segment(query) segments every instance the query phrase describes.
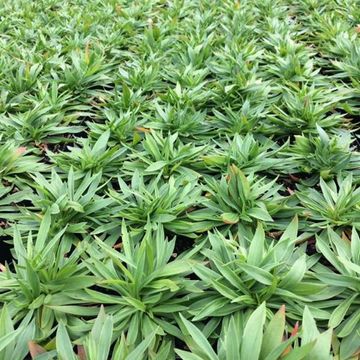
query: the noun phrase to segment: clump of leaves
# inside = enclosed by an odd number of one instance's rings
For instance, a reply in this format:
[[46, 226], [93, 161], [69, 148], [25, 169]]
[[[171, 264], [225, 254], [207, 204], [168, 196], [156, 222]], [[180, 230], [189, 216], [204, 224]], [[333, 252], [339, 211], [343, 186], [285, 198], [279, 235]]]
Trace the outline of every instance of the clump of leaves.
[[0, 179], [4, 181], [14, 182], [17, 176], [25, 176], [30, 173], [41, 172], [46, 171], [47, 167], [45, 164], [41, 163], [39, 158], [33, 155], [29, 155], [29, 150], [25, 147], [17, 147], [14, 141], [6, 141], [5, 143], [0, 145], [0, 162], [1, 166], [0, 175]]
[[97, 87], [107, 88], [112, 81], [108, 75], [110, 68], [112, 65], [108, 63], [106, 64], [103, 56], [98, 51], [91, 49], [90, 45], [87, 45], [84, 52], [75, 51], [70, 54], [69, 59], [69, 63], [62, 63], [61, 66], [64, 77], [59, 80], [68, 89], [73, 92], [75, 96], [96, 95], [99, 93], [96, 88]]
[[[306, 256], [304, 247], [295, 248], [296, 241], [302, 241], [297, 235], [297, 219], [295, 218], [277, 242], [269, 242], [261, 225], [258, 225], [256, 232], [251, 239], [243, 236], [240, 230], [238, 240], [231, 236], [226, 237], [218, 232], [209, 234], [210, 249], [201, 250], [210, 264], [195, 264], [193, 268], [196, 275], [204, 282], [207, 291], [207, 295], [192, 304], [189, 311], [194, 316], [194, 320], [201, 320], [209, 316], [219, 316], [223, 317], [243, 309], [256, 307], [264, 301], [268, 302], [271, 307], [281, 306], [284, 302], [288, 304], [292, 318], [299, 316], [302, 311], [298, 312], [298, 304], [315, 302], [324, 298], [322, 292], [326, 287], [319, 282], [313, 281], [310, 271], [311, 265], [310, 259]], [[319, 311], [320, 317], [325, 315], [319, 308], [311, 305], [314, 312]]]
[[37, 106], [27, 111], [15, 114], [11, 114], [7, 116], [3, 115], [0, 124], [0, 131], [8, 137], [16, 139], [18, 144], [25, 144], [34, 143], [38, 145], [43, 142], [50, 143], [57, 143], [65, 140], [66, 139], [65, 135], [76, 134], [82, 131], [84, 128], [78, 125], [73, 125], [65, 123], [63, 114], [59, 113], [51, 113], [51, 106], [43, 106], [42, 104], [38, 104]]
[[295, 83], [304, 82], [317, 75], [319, 70], [314, 67], [314, 62], [312, 58], [313, 54], [309, 51], [305, 49], [303, 44], [296, 43], [288, 34], [284, 35], [277, 33], [271, 35], [266, 39], [266, 43], [272, 51], [267, 54], [266, 58], [270, 64], [268, 67], [267, 71], [271, 76], [275, 76], [286, 82], [293, 82]]
[[9, 313], [8, 307], [5, 303], [1, 309], [0, 318], [0, 359], [12, 358], [21, 360], [25, 359], [28, 353], [28, 342], [34, 339], [35, 335], [36, 327], [34, 319], [32, 319], [32, 315], [30, 312], [16, 327], [15, 323]]
[[246, 176], [237, 166], [233, 165], [229, 167], [229, 174], [221, 177], [220, 181], [213, 179], [208, 179], [205, 189], [207, 193], [206, 197], [203, 202], [205, 209], [196, 210], [188, 215], [190, 218], [197, 221], [208, 221], [211, 227], [222, 224], [233, 225], [243, 222], [249, 225], [255, 224], [257, 220], [261, 220], [265, 222], [273, 222], [272, 216], [283, 207], [284, 199], [278, 192], [281, 188], [281, 185], [276, 185], [276, 179], [268, 181], [264, 178], [260, 178], [252, 173]]
[[108, 313], [112, 315], [116, 328], [121, 331], [126, 331], [130, 343], [136, 342], [139, 338], [143, 338], [153, 331], [160, 335], [165, 335], [171, 328], [175, 313], [186, 309], [187, 296], [191, 290], [197, 292], [195, 282], [185, 277], [191, 273], [190, 261], [186, 259], [171, 259], [174, 252], [175, 239], [168, 241], [165, 237], [163, 228], [160, 224], [155, 232], [149, 228], [143, 237], [139, 240], [129, 234], [124, 221], [122, 227], [121, 252], [116, 251], [101, 241], [97, 241], [98, 249], [88, 249], [89, 257], [86, 261], [89, 270], [99, 279], [97, 283], [99, 290], [87, 290], [89, 301], [102, 304], [106, 304]]
[[[35, 188], [36, 194], [31, 198], [36, 210], [39, 208], [43, 215], [50, 211], [52, 216], [51, 227], [55, 232], [66, 227], [66, 232], [70, 234], [81, 233], [86, 233], [88, 229], [93, 229], [107, 221], [108, 217], [106, 209], [113, 203], [113, 199], [97, 194], [103, 185], [101, 185], [101, 173], [94, 174], [88, 173], [81, 179], [77, 179], [72, 168], [69, 169], [67, 179], [63, 180], [59, 174], [53, 169], [49, 180], [39, 173], [33, 176], [35, 182], [31, 185]], [[24, 222], [20, 222], [23, 227], [36, 228], [42, 216], [34, 212], [28, 212]]]
[[318, 135], [299, 135], [295, 136], [295, 143], [289, 149], [284, 151], [293, 165], [298, 164], [295, 172], [305, 172], [309, 174], [316, 174], [326, 180], [330, 179], [341, 172], [351, 171], [357, 169], [360, 165], [360, 155], [356, 152], [352, 150], [351, 145], [353, 142], [349, 133], [344, 132], [337, 135], [329, 136], [321, 127], [317, 126]]
[[162, 133], [151, 131], [150, 133], [146, 133], [142, 143], [143, 151], [133, 151], [133, 154], [129, 155], [129, 160], [124, 163], [124, 170], [131, 173], [138, 170], [148, 175], [155, 175], [161, 171], [164, 176], [168, 177], [173, 174], [179, 173], [186, 174], [191, 177], [198, 177], [196, 170], [195, 172], [196, 165], [199, 161], [198, 158], [204, 151], [206, 147], [205, 145], [199, 146], [195, 146], [191, 143], [185, 144], [180, 140], [177, 133], [165, 137]]
[[110, 109], [106, 109], [103, 111], [103, 115], [105, 118], [105, 123], [93, 122], [88, 122], [88, 126], [91, 132], [94, 137], [99, 138], [105, 133], [109, 131], [110, 133], [110, 139], [118, 143], [126, 144], [127, 142], [132, 141], [134, 145], [141, 140], [141, 136], [138, 133], [142, 130], [146, 130], [140, 126], [145, 122], [141, 121], [136, 115], [136, 111], [122, 111], [116, 112]]
[[80, 142], [81, 147], [73, 147], [69, 148], [69, 151], [63, 152], [56, 154], [49, 152], [49, 155], [59, 167], [63, 170], [69, 171], [72, 168], [82, 174], [89, 172], [95, 174], [101, 172], [104, 176], [111, 177], [122, 165], [123, 159], [126, 149], [118, 146], [113, 146], [110, 148], [108, 144], [110, 135], [110, 131], [105, 131], [92, 146], [91, 139], [88, 138]]
[[[2, 226], [4, 227], [9, 222], [11, 223], [19, 220], [20, 208], [23, 203], [27, 201], [31, 201], [33, 194], [31, 189], [27, 188], [19, 191], [16, 186], [5, 186], [0, 183], [0, 217], [2, 220]], [[10, 230], [11, 235], [13, 230]]]
[[211, 152], [203, 157], [205, 163], [214, 173], [221, 172], [229, 168], [232, 164], [236, 165], [239, 169], [245, 173], [256, 173], [266, 171], [281, 170], [285, 171], [284, 159], [279, 158], [275, 155], [282, 150], [276, 143], [267, 138], [255, 138], [251, 133], [244, 136], [237, 134], [236, 133], [233, 139], [228, 138], [226, 142], [222, 142], [216, 143], [216, 148]]
[[307, 219], [311, 221], [310, 227], [319, 228], [326, 228], [327, 226], [340, 227], [354, 226], [359, 229], [360, 225], [359, 222], [360, 216], [360, 188], [353, 184], [353, 178], [351, 173], [345, 177], [339, 176], [333, 180], [326, 182], [320, 177], [320, 189], [304, 187], [300, 186], [300, 190], [296, 192], [296, 194], [304, 208], [302, 215]]
[[[81, 305], [85, 303], [78, 299], [78, 295], [85, 294], [85, 289], [95, 284], [95, 278], [89, 275], [86, 267], [79, 265], [78, 261], [83, 250], [79, 246], [67, 256], [71, 247], [71, 243], [61, 241], [66, 228], [50, 237], [49, 233], [51, 222], [50, 213], [48, 211], [41, 223], [37, 236], [34, 238], [30, 232], [25, 246], [20, 232], [15, 228], [14, 233], [14, 256], [16, 260], [16, 264], [6, 266], [0, 274], [0, 301], [6, 305], [10, 315], [15, 322], [27, 319], [26, 326], [31, 328], [23, 331], [30, 331], [35, 323], [35, 336], [40, 339], [47, 338], [52, 332], [57, 322], [61, 319], [66, 320], [75, 314], [83, 316], [93, 315], [92, 309]], [[57, 306], [62, 306], [65, 311], [58, 313]]]
[[154, 345], [154, 341], [156, 333], [154, 331], [147, 335], [141, 342], [133, 344], [128, 342], [125, 333], [122, 333], [112, 348], [114, 330], [113, 317], [106, 314], [102, 306], [98, 315], [93, 324], [90, 332], [83, 338], [76, 340], [77, 346], [77, 353], [73, 353], [73, 344], [66, 328], [63, 322], [60, 323], [56, 332], [56, 337], [55, 341], [56, 349], [48, 352], [43, 348], [32, 341], [29, 346], [34, 358], [40, 357], [53, 359], [56, 355], [59, 359], [77, 360], [79, 358], [86, 360], [105, 360], [114, 359], [124, 360], [147, 359], [160, 359], [167, 360], [172, 351], [169, 342], [162, 342], [158, 347]]
[[266, 132], [266, 125], [264, 121], [269, 111], [267, 110], [264, 102], [259, 103], [251, 97], [248, 97], [243, 103], [241, 109], [236, 110], [231, 107], [224, 107], [224, 109], [213, 109], [214, 114], [213, 125], [217, 130], [227, 134], [246, 134], [250, 132], [254, 132], [259, 133]]
[[281, 307], [279, 311], [274, 315], [269, 323], [265, 327], [266, 317], [266, 306], [263, 302], [252, 314], [239, 312], [228, 318], [221, 331], [215, 350], [204, 333], [207, 329], [202, 330], [182, 316], [181, 321], [185, 334], [185, 340], [191, 352], [176, 349], [177, 354], [184, 360], [196, 359], [227, 360], [248, 359], [255, 360], [270, 359], [274, 360], [287, 359], [309, 359], [320, 354], [325, 359], [331, 358], [334, 353], [331, 346], [332, 328], [320, 334], [309, 308], [305, 308], [300, 331], [297, 323], [291, 333], [287, 336], [285, 317], [285, 306]]
[[314, 268], [316, 272], [316, 277], [330, 286], [336, 286], [342, 289], [340, 300], [338, 305], [331, 315], [329, 322], [329, 327], [335, 328], [338, 337], [345, 338], [343, 344], [344, 357], [345, 359], [352, 350], [358, 349], [359, 339], [360, 317], [360, 312], [358, 308], [359, 298], [359, 294], [360, 259], [359, 255], [360, 241], [358, 234], [354, 226], [351, 232], [351, 236], [344, 233], [340, 236], [330, 228], [320, 234], [316, 239], [316, 246], [320, 252], [333, 267], [332, 271], [320, 263]]
[[[113, 210], [114, 218], [121, 218], [127, 220], [127, 224], [136, 232], [143, 232], [145, 224], [156, 228], [158, 224], [162, 224], [166, 229], [176, 233], [181, 231], [181, 226], [186, 231], [192, 225], [190, 221], [186, 224], [177, 220], [184, 218], [187, 211], [191, 211], [200, 202], [201, 188], [197, 186], [197, 181], [189, 181], [184, 177], [170, 177], [167, 182], [163, 182], [160, 174], [148, 183], [145, 182], [143, 175], [136, 171], [132, 177], [131, 184], [127, 185], [125, 181], [120, 177], [117, 178], [120, 192], [110, 188], [109, 195], [118, 205]], [[120, 223], [114, 222], [114, 226], [119, 227]], [[95, 233], [102, 229], [99, 227]]]
[[324, 129], [330, 129], [339, 128], [344, 121], [342, 114], [336, 111], [336, 107], [338, 103], [346, 97], [337, 88], [328, 88], [304, 85], [302, 86], [296, 86], [294, 85], [286, 89], [282, 95], [280, 104], [273, 106], [273, 114], [268, 119], [277, 127], [274, 131], [285, 134], [317, 133], [317, 125]]
[[146, 125], [152, 129], [161, 130], [172, 133], [178, 133], [180, 138], [185, 139], [192, 138], [196, 138], [207, 133], [210, 129], [209, 125], [205, 122], [206, 112], [195, 111], [189, 107], [174, 107], [169, 104], [161, 106], [158, 102], [155, 106], [156, 113], [148, 120], [150, 120]]

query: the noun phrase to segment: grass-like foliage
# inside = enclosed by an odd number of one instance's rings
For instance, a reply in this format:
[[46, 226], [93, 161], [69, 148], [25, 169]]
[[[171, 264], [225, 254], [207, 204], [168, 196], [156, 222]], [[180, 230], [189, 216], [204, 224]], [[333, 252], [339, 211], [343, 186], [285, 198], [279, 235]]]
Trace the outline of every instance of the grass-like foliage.
[[0, 10], [0, 360], [355, 360], [360, 358], [360, 5], [358, 0], [37, 0], [2, 0]]

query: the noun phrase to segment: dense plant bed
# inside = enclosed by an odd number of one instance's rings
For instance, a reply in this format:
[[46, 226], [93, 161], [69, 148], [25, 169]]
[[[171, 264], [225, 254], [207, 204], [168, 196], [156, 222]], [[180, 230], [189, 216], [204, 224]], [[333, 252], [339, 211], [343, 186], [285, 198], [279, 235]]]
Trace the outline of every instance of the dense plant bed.
[[360, 351], [360, 116], [360, 8], [358, 0], [217, 0], [73, 0], [3, 0], [0, 6], [0, 113], [0, 226], [1, 234], [0, 297], [0, 360], [45, 359], [80, 360], [172, 360], [301, 360], [358, 359]]

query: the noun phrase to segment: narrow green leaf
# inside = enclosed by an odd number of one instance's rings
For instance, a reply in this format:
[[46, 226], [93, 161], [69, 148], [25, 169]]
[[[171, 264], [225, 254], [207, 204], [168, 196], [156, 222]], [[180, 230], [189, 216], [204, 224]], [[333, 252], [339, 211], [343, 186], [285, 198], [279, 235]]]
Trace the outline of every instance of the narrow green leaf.
[[263, 341], [261, 351], [261, 358], [265, 358], [267, 354], [269, 354], [277, 347], [282, 343], [283, 338], [285, 330], [285, 305], [282, 305], [278, 312], [274, 316], [268, 325], [264, 333]]
[[180, 317], [190, 335], [197, 346], [199, 351], [204, 355], [205, 355], [207, 359], [212, 360], [218, 360], [218, 358], [216, 354], [207, 340], [202, 332], [194, 325], [180, 314]]
[[56, 347], [58, 354], [59, 360], [77, 360], [77, 358], [74, 353], [73, 351], [73, 347], [71, 343], [70, 339], [64, 324], [61, 322], [58, 326], [56, 337]]
[[242, 338], [241, 346], [241, 350], [239, 359], [258, 360], [260, 354], [263, 338], [263, 329], [265, 321], [266, 315], [266, 310], [265, 303], [262, 303], [251, 315], [248, 320], [246, 324]]

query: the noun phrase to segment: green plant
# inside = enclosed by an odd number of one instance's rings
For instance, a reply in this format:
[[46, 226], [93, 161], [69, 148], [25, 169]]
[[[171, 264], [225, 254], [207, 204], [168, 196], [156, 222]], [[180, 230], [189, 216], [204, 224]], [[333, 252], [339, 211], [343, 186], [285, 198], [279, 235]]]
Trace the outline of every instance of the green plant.
[[77, 355], [73, 351], [73, 345], [63, 322], [59, 324], [56, 334], [56, 349], [48, 352], [43, 348], [38, 345], [32, 345], [35, 358], [47, 359], [70, 360], [75, 360], [79, 358], [90, 360], [103, 360], [114, 359], [124, 360], [147, 359], [146, 354], [151, 359], [155, 359], [155, 355], [159, 359], [169, 359], [170, 349], [167, 342], [162, 343], [157, 350], [154, 346], [150, 346], [154, 343], [155, 333], [154, 331], [144, 338], [145, 339], [137, 344], [129, 344], [123, 332], [113, 348], [111, 348], [114, 328], [112, 316], [106, 315], [102, 307], [99, 313], [93, 324], [91, 330], [88, 335], [77, 341]]
[[1, 309], [0, 318], [0, 359], [5, 360], [11, 358], [18, 360], [23, 360], [26, 356], [28, 352], [28, 342], [34, 338], [36, 329], [34, 320], [31, 320], [32, 314], [30, 313], [15, 327], [14, 321], [12, 319], [9, 313], [6, 303]]
[[194, 169], [199, 161], [198, 160], [199, 156], [204, 152], [206, 146], [195, 146], [191, 144], [185, 144], [180, 141], [177, 133], [165, 137], [162, 133], [152, 131], [146, 134], [141, 144], [143, 149], [141, 152], [133, 150], [133, 154], [129, 155], [129, 160], [124, 163], [124, 171], [132, 173], [136, 170], [138, 170], [148, 175], [154, 175], [161, 171], [164, 176], [168, 177], [173, 174], [178, 173], [182, 173], [186, 174], [190, 177], [199, 177]]
[[0, 145], [0, 164], [1, 162], [0, 178], [4, 181], [14, 182], [17, 176], [25, 176], [30, 173], [41, 172], [46, 171], [48, 167], [45, 164], [41, 163], [39, 158], [35, 156], [26, 154], [30, 151], [25, 147], [17, 147], [13, 141], [6, 141], [4, 144]]
[[351, 173], [345, 177], [338, 176], [336, 180], [331, 180], [326, 182], [320, 177], [320, 191], [314, 188], [308, 188], [300, 187], [296, 194], [301, 203], [305, 208], [302, 214], [306, 219], [310, 219], [312, 223], [309, 227], [324, 228], [328, 226], [341, 227], [354, 226], [358, 229], [360, 225], [358, 221], [360, 213], [360, 188], [353, 184], [353, 178]]
[[341, 301], [332, 314], [329, 320], [329, 327], [335, 328], [338, 337], [345, 338], [344, 342], [347, 346], [342, 349], [344, 353], [344, 359], [353, 350], [357, 349], [359, 343], [360, 313], [358, 309], [359, 295], [359, 288], [360, 264], [359, 253], [360, 241], [359, 236], [355, 228], [352, 229], [351, 236], [347, 236], [344, 232], [341, 237], [329, 227], [327, 231], [323, 231], [316, 239], [316, 245], [319, 251], [333, 267], [332, 271], [320, 264], [315, 267], [316, 277], [323, 282], [332, 286], [336, 286], [342, 289], [341, 297]]
[[297, 318], [302, 313], [301, 304], [308, 303], [314, 312], [319, 311], [319, 316], [327, 316], [320, 310], [321, 305], [312, 305], [326, 297], [326, 288], [322, 283], [314, 281], [311, 269], [311, 260], [306, 256], [304, 247], [295, 247], [296, 242], [302, 240], [297, 235], [297, 219], [295, 218], [277, 242], [268, 242], [262, 226], [258, 225], [256, 232], [252, 238], [243, 237], [241, 229], [238, 234], [239, 240], [232, 237], [227, 238], [218, 232], [209, 234], [210, 247], [201, 251], [207, 260], [206, 264], [194, 264], [193, 269], [195, 273], [205, 284], [207, 291], [206, 296], [191, 304], [189, 312], [194, 316], [194, 320], [200, 320], [210, 316], [225, 316], [244, 309], [253, 308], [266, 301], [270, 307], [275, 308], [287, 303], [291, 318]]
[[98, 250], [89, 248], [88, 252], [89, 256], [86, 262], [87, 267], [98, 279], [97, 284], [99, 290], [86, 290], [88, 294], [86, 298], [90, 301], [107, 305], [107, 312], [112, 315], [116, 328], [121, 331], [127, 331], [128, 340], [132, 343], [154, 331], [159, 335], [164, 335], [171, 330], [174, 313], [186, 309], [187, 296], [190, 289], [195, 290], [194, 281], [186, 279], [186, 275], [191, 273], [190, 262], [187, 258], [170, 260], [174, 252], [175, 240], [168, 241], [165, 237], [161, 224], [154, 232], [149, 228], [141, 239], [137, 240], [129, 234], [123, 221], [121, 243], [122, 252], [118, 252], [101, 241], [97, 239]]
[[20, 211], [19, 209], [22, 202], [28, 201], [32, 199], [32, 192], [29, 188], [22, 190], [18, 191], [18, 189], [14, 186], [5, 186], [0, 183], [0, 217], [2, 221], [2, 227], [7, 227], [5, 226], [14, 221], [18, 220]]
[[236, 165], [239, 169], [245, 173], [258, 173], [264, 171], [272, 171], [276, 170], [281, 171], [285, 171], [286, 165], [283, 158], [276, 156], [283, 149], [269, 139], [260, 137], [256, 139], [251, 133], [244, 136], [237, 134], [236, 133], [233, 139], [227, 139], [227, 142], [219, 142], [213, 151], [203, 157], [205, 163], [214, 173], [228, 169], [232, 164]]
[[263, 121], [266, 117], [268, 113], [264, 103], [258, 103], [255, 99], [247, 98], [243, 103], [241, 109], [236, 111], [231, 107], [226, 107], [223, 109], [214, 109], [214, 115], [213, 126], [226, 134], [247, 134], [250, 130], [259, 133], [266, 132], [266, 127]]
[[204, 221], [209, 223], [209, 228], [225, 224], [230, 225], [234, 225], [243, 222], [250, 225], [259, 220], [266, 222], [273, 222], [272, 215], [281, 209], [285, 199], [279, 195], [278, 191], [282, 185], [275, 185], [276, 179], [268, 182], [263, 178], [258, 178], [252, 172], [247, 176], [239, 169], [235, 165], [229, 166], [229, 174], [223, 177], [218, 181], [215, 179], [208, 179], [206, 187], [207, 195], [203, 202], [205, 208], [191, 212], [188, 218], [198, 221]]
[[[5, 304], [12, 319], [17, 322], [23, 320], [26, 327], [35, 328], [35, 337], [41, 339], [47, 338], [52, 332], [57, 322], [61, 320], [67, 321], [74, 315], [90, 316], [94, 314], [93, 309], [85, 306], [85, 302], [81, 301], [81, 294], [86, 293], [84, 289], [95, 284], [95, 277], [88, 275], [87, 269], [83, 266], [79, 266], [78, 261], [83, 251], [80, 245], [67, 256], [71, 249], [71, 243], [62, 240], [65, 228], [52, 236], [48, 235], [51, 224], [51, 214], [47, 212], [41, 223], [37, 236], [34, 238], [30, 232], [25, 246], [20, 232], [15, 228], [13, 237], [15, 265], [6, 265], [0, 275], [0, 301]], [[59, 313], [56, 309], [60, 305], [69, 310]], [[27, 333], [30, 329], [23, 328]]]
[[295, 143], [288, 149], [283, 152], [287, 154], [293, 165], [297, 164], [297, 172], [305, 172], [309, 174], [316, 174], [325, 180], [330, 179], [340, 172], [352, 171], [359, 167], [360, 161], [359, 154], [355, 151], [351, 151], [351, 144], [353, 141], [348, 132], [341, 133], [337, 136], [329, 136], [321, 127], [317, 126], [318, 135], [301, 135], [295, 136]]
[[225, 359], [234, 360], [289, 359], [310, 359], [317, 357], [324, 359], [328, 359], [332, 358], [331, 341], [332, 329], [327, 330], [326, 332], [320, 333], [312, 316], [308, 308], [305, 308], [300, 332], [298, 333], [297, 324], [291, 334], [286, 339], [285, 312], [285, 306], [281, 307], [279, 311], [273, 316], [271, 320], [265, 328], [266, 312], [265, 303], [262, 303], [249, 317], [249, 313], [238, 313], [227, 319], [227, 322], [223, 326], [217, 345], [217, 351], [215, 351], [204, 334], [192, 323], [184, 318], [180, 319], [187, 334], [185, 340], [189, 347], [191, 352], [184, 351], [179, 349], [176, 350], [177, 354], [184, 360], [196, 359], [217, 360]]
[[173, 106], [169, 104], [161, 106], [158, 102], [154, 105], [156, 112], [153, 116], [149, 117], [150, 122], [146, 125], [154, 129], [172, 133], [178, 133], [180, 138], [186, 140], [189, 138], [196, 138], [202, 135], [206, 135], [210, 128], [205, 120], [206, 114], [205, 112], [196, 111], [189, 107]]
[[107, 88], [112, 81], [111, 80], [108, 75], [110, 68], [109, 64], [104, 64], [105, 60], [102, 55], [90, 48], [87, 44], [84, 52], [72, 52], [69, 57], [70, 64], [64, 63], [61, 64], [61, 69], [63, 72], [63, 78], [58, 79], [64, 84], [64, 86], [75, 94], [75, 96], [84, 96], [85, 94], [96, 95], [100, 92], [93, 89], [99, 86]]
[[109, 177], [113, 176], [114, 172], [121, 167], [126, 149], [115, 146], [110, 148], [108, 144], [110, 135], [110, 131], [109, 130], [102, 133], [102, 134], [92, 146], [90, 139], [86, 139], [81, 143], [82, 147], [72, 147], [66, 152], [62, 152], [57, 154], [49, 153], [49, 155], [60, 168], [68, 171], [72, 168], [81, 173], [91, 172], [95, 174], [101, 172], [105, 176]]
[[[54, 232], [65, 228], [67, 233], [86, 233], [88, 229], [93, 229], [107, 221], [108, 217], [106, 209], [113, 203], [112, 199], [97, 194], [103, 185], [101, 185], [101, 172], [93, 175], [89, 172], [80, 175], [80, 180], [71, 167], [65, 182], [53, 168], [51, 175], [51, 179], [47, 180], [42, 174], [38, 173], [33, 176], [34, 181], [33, 186], [36, 192], [31, 198], [36, 210], [39, 209], [44, 214], [48, 212], [52, 213], [52, 218], [51, 227]], [[33, 212], [27, 212], [23, 226], [32, 227], [36, 226], [43, 215]]]
[[[142, 233], [146, 224], [155, 228], [161, 223], [167, 230], [181, 233], [181, 227], [186, 232], [192, 224], [184, 219], [183, 221], [179, 221], [200, 201], [201, 189], [197, 187], [197, 181], [189, 181], [183, 177], [174, 178], [170, 177], [167, 182], [163, 182], [161, 178], [161, 174], [148, 183], [144, 182], [144, 177], [136, 171], [132, 177], [130, 186], [120, 177], [118, 178], [119, 192], [112, 189], [109, 190], [109, 195], [118, 206], [113, 209], [114, 217], [127, 220], [127, 223], [135, 232]], [[113, 226], [119, 228], [120, 224], [115, 222]], [[103, 230], [98, 227], [97, 232]], [[107, 231], [109, 227], [105, 225]]]
[[37, 146], [43, 142], [55, 143], [60, 142], [65, 139], [65, 134], [76, 134], [83, 130], [82, 126], [74, 125], [69, 125], [63, 122], [64, 115], [60, 113], [51, 113], [51, 106], [42, 106], [42, 104], [38, 104], [37, 106], [27, 111], [7, 116], [3, 115], [0, 124], [0, 130], [3, 134], [7, 134], [7, 138], [14, 138], [20, 144], [24, 144], [35, 143]]
[[317, 133], [317, 126], [329, 130], [340, 127], [344, 121], [342, 114], [336, 111], [336, 105], [346, 96], [339, 89], [335, 88], [316, 87], [315, 85], [291, 85], [284, 91], [280, 102], [272, 107], [273, 114], [268, 118], [277, 128], [273, 130], [280, 133], [288, 134]]

